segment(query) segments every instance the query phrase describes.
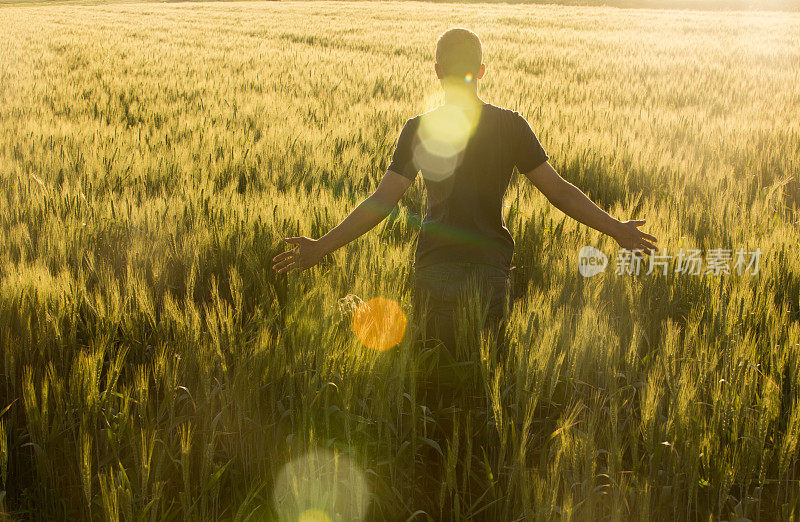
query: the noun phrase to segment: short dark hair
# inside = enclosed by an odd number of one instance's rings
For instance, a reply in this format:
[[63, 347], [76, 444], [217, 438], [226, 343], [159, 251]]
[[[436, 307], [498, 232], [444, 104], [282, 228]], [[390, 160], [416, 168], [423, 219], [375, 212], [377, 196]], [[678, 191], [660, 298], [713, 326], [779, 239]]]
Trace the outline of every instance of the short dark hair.
[[463, 76], [469, 73], [476, 74], [482, 62], [482, 46], [481, 41], [477, 34], [465, 28], [452, 28], [445, 32], [439, 37], [436, 48], [436, 61], [443, 76]]

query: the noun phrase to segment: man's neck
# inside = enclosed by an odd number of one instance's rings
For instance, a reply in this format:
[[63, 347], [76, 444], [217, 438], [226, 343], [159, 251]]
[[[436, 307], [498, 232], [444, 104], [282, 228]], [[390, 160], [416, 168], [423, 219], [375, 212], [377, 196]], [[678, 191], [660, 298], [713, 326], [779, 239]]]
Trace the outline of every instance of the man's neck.
[[477, 89], [477, 85], [460, 85], [458, 86], [449, 86], [444, 88], [445, 100], [445, 105], [455, 105], [470, 108], [476, 107], [484, 104], [483, 100], [478, 96]]

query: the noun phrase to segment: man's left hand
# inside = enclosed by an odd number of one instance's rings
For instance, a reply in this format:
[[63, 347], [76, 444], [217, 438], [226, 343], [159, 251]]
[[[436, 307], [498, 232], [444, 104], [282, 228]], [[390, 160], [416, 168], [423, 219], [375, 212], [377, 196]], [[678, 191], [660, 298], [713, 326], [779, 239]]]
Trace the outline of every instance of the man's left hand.
[[325, 254], [318, 240], [302, 236], [304, 237], [292, 237], [283, 239], [287, 242], [295, 247], [277, 255], [273, 259], [273, 269], [280, 273], [292, 270], [305, 270], [318, 264]]

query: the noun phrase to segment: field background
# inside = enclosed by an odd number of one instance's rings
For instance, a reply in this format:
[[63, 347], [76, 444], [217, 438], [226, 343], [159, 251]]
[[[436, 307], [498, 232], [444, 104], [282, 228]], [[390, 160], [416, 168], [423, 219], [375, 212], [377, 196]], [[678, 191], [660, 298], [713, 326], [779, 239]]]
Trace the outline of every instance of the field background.
[[[598, 7], [396, 3], [172, 3], [0, 7], [0, 353], [0, 511], [11, 519], [198, 520], [415, 520], [451, 518], [482, 520], [773, 520], [799, 517], [800, 270], [797, 208], [800, 203], [800, 16], [785, 13], [628, 10]], [[615, 243], [565, 218], [521, 179], [508, 190], [507, 221], [517, 244], [510, 360], [497, 365], [489, 343], [467, 327], [466, 346], [483, 357], [478, 390], [493, 414], [493, 424], [480, 430], [471, 414], [457, 412], [447, 433], [436, 432], [437, 405], [420, 402], [414, 383], [426, 354], [413, 349], [414, 323], [399, 346], [382, 354], [362, 347], [349, 327], [353, 303], [381, 295], [409, 314], [411, 262], [424, 190], [419, 179], [385, 224], [309, 272], [278, 277], [268, 268], [285, 235], [325, 233], [378, 184], [404, 120], [439, 102], [431, 55], [437, 35], [453, 25], [468, 26], [483, 37], [488, 71], [480, 88], [485, 100], [520, 111], [531, 122], [557, 170], [618, 218], [646, 217], [662, 248], [761, 248], [762, 266], [758, 276], [616, 276], [612, 270], [587, 280], [577, 274], [576, 252], [587, 243], [614, 257]], [[328, 504], [314, 488], [336, 493]], [[296, 492], [284, 481], [297, 473]]]
[[[602, 6], [616, 7], [627, 9], [672, 9], [724, 11], [728, 10], [747, 11], [782, 11], [793, 12], [800, 11], [800, 0], [489, 0], [488, 2], [475, 0], [464, 0], [459, 4], [480, 3], [520, 4], [527, 5]], [[66, 5], [107, 5], [121, 3], [143, 3], [138, 0], [56, 0], [0, 0], [0, 5], [15, 6]], [[170, 3], [179, 3], [186, 0], [165, 0]], [[240, 0], [207, 0], [209, 1], [230, 2]], [[425, 0], [425, 1], [445, 3], [444, 0]], [[164, 0], [144, 0], [160, 2]]]

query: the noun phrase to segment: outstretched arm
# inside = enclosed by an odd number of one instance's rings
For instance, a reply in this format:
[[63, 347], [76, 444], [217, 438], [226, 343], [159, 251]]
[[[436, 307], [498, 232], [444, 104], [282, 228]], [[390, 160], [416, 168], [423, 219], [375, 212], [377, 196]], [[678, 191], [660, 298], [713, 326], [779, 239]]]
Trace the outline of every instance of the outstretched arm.
[[641, 250], [649, 254], [658, 248], [652, 243], [657, 241], [656, 237], [638, 230], [638, 227], [644, 224], [646, 220], [633, 220], [622, 222], [614, 218], [598, 207], [579, 189], [561, 177], [547, 161], [524, 175], [540, 190], [551, 203], [572, 218], [586, 225], [614, 238], [621, 247], [631, 250]]
[[291, 249], [275, 256], [273, 268], [279, 273], [295, 269], [304, 270], [315, 265], [326, 255], [351, 242], [370, 230], [388, 216], [412, 182], [409, 178], [388, 170], [376, 190], [356, 207], [342, 222], [319, 239], [304, 237], [285, 238], [286, 242], [295, 246]]

